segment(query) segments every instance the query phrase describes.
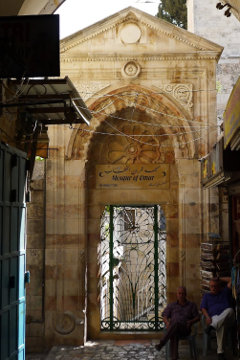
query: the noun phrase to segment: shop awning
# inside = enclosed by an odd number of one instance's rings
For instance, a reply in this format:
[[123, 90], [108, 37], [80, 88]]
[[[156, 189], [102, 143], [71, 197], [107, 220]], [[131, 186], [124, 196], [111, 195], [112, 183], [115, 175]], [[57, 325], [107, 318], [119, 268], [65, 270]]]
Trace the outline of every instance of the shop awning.
[[229, 98], [224, 115], [224, 146], [225, 148], [230, 147], [232, 151], [233, 150], [239, 150], [240, 148], [240, 76], [234, 87]]
[[6, 107], [13, 106], [17, 107], [20, 113], [25, 113], [32, 116], [38, 123], [44, 125], [85, 123], [89, 125], [89, 122], [92, 116], [90, 112], [69, 78], [66, 77], [61, 79], [25, 79], [24, 81], [16, 80], [8, 80], [7, 86], [15, 93], [18, 100], [5, 105]]
[[1, 104], [0, 108], [6, 108], [10, 112], [12, 108], [17, 114], [16, 125], [19, 129], [18, 142], [20, 146], [27, 153], [30, 160], [32, 172], [35, 156], [39, 156], [44, 158], [48, 158], [48, 148], [49, 142], [47, 130], [49, 126], [59, 124], [59, 125], [70, 124], [84, 124], [89, 125], [92, 116], [86, 105], [80, 96], [77, 90], [68, 77], [52, 79], [47, 78], [41, 79], [25, 79], [19, 80], [13, 79], [9, 79], [4, 83], [5, 90], [7, 94], [6, 101]]
[[233, 181], [240, 177], [240, 164], [239, 160], [240, 156], [240, 151], [234, 151], [234, 152], [229, 149], [224, 149], [224, 139], [222, 138], [219, 142], [218, 141], [208, 155], [201, 159], [201, 179], [202, 185], [204, 189], [213, 187]]

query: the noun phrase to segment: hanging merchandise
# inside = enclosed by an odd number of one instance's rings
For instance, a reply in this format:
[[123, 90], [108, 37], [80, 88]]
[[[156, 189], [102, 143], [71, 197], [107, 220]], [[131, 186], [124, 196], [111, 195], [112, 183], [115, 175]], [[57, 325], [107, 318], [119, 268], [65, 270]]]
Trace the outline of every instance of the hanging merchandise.
[[238, 258], [240, 254], [240, 248], [235, 255], [233, 261], [233, 265], [231, 273], [232, 291], [233, 298], [235, 299], [235, 310], [236, 314], [237, 330], [237, 340], [238, 352], [240, 352], [240, 263], [238, 259]]

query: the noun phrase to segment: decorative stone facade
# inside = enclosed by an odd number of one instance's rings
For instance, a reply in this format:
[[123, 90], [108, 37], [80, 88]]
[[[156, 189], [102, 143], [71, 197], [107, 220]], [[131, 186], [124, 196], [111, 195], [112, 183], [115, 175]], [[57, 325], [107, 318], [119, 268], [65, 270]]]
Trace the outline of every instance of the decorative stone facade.
[[[48, 345], [61, 344], [81, 344], [85, 337], [92, 339], [157, 336], [155, 333], [143, 334], [122, 334], [100, 331], [100, 312], [98, 279], [99, 267], [97, 259], [97, 251], [100, 240], [100, 219], [106, 205], [114, 204], [143, 205], [157, 204], [161, 206], [166, 218], [167, 240], [167, 300], [173, 300], [177, 285], [186, 285], [190, 298], [198, 302], [200, 298], [199, 273], [199, 245], [205, 233], [211, 230], [209, 219], [209, 199], [203, 200], [200, 182], [200, 164], [198, 159], [206, 154], [215, 141], [217, 135], [215, 102], [216, 94], [211, 89], [215, 88], [215, 78], [216, 64], [222, 50], [220, 46], [133, 8], [128, 8], [63, 40], [61, 46], [61, 76], [68, 75], [86, 102], [93, 115], [90, 125], [58, 126], [49, 126], [50, 156], [47, 161], [46, 182], [46, 238], [45, 261], [46, 280], [45, 285], [45, 337]], [[168, 170], [169, 180], [163, 189], [160, 185], [153, 188], [141, 186], [99, 188], [96, 178], [96, 169], [100, 166], [130, 166], [139, 165], [164, 165]]]

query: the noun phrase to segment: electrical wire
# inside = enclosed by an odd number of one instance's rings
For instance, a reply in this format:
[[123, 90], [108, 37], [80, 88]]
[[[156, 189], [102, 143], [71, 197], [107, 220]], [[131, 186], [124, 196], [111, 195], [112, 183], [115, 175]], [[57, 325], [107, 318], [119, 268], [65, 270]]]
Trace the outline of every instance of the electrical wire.
[[154, 146], [158, 146], [159, 148], [159, 144], [153, 144], [147, 143], [137, 139], [135, 139], [131, 136], [124, 133], [112, 125], [108, 123], [110, 122], [105, 121], [107, 124], [115, 130], [119, 132], [119, 134], [126, 136], [127, 138], [131, 138], [130, 139], [142, 144]]
[[[71, 130], [79, 130], [83, 132], [90, 133], [98, 135], [117, 136], [129, 138], [134, 141], [138, 142], [142, 144], [148, 145], [156, 147], [168, 147], [171, 145], [160, 144], [156, 144], [148, 143], [134, 138], [137, 137], [151, 137], [153, 138], [162, 136], [173, 135], [180, 136], [185, 135], [185, 133], [167, 134], [157, 134], [159, 135], [153, 134], [127, 134], [116, 128], [107, 122], [107, 124], [118, 132], [118, 133], [103, 132], [82, 128], [71, 127]], [[179, 142], [179, 145], [183, 145], [198, 141], [201, 139], [204, 139], [204, 136], [200, 136], [192, 140], [185, 142]], [[206, 143], [207, 142], [203, 140], [203, 142], [205, 142]], [[187, 131], [186, 134], [188, 133]]]
[[[139, 92], [129, 92], [131, 93], [120, 94], [122, 95], [107, 94], [106, 98], [110, 100], [113, 98], [114, 100], [109, 103], [109, 102], [100, 109], [96, 111], [90, 110], [93, 115], [105, 115], [109, 118], [112, 118], [146, 126], [157, 127], [162, 128], [166, 126], [170, 128], [185, 128], [185, 125], [180, 125], [158, 124], [146, 122], [135, 120], [133, 120], [133, 116], [136, 109], [136, 105], [138, 97], [143, 95], [145, 97], [149, 95], [147, 94]], [[201, 131], [213, 129], [212, 131], [217, 131], [219, 125], [203, 125], [198, 122], [200, 121], [193, 120], [189, 120], [185, 118], [166, 113], [150, 108], [140, 103], [139, 102], [138, 106], [143, 108], [154, 112], [163, 116], [163, 115], [171, 118], [187, 122], [189, 126], [195, 130], [177, 132], [169, 134], [170, 133], [158, 134], [127, 134], [120, 130], [112, 124], [105, 119], [104, 122], [110, 127], [118, 133], [102, 132], [82, 128], [81, 130], [87, 132], [97, 134], [113, 136], [119, 136], [126, 137], [134, 141], [147, 145], [154, 146], [158, 147], [163, 145], [150, 143], [140, 140], [139, 137], [151, 137], [153, 138], [171, 136], [183, 136], [188, 134], [192, 134], [194, 136], [195, 133], [199, 135]], [[114, 104], [115, 99], [121, 99], [126, 96], [135, 97], [134, 101], [135, 105], [132, 110], [130, 118], [123, 118], [119, 116], [109, 114], [104, 111], [106, 108]], [[204, 138], [202, 135], [196, 138], [187, 142], [179, 142], [178, 146], [186, 144], [197, 141]], [[99, 97], [99, 99], [104, 99], [105, 95]], [[84, 107], [77, 105], [80, 109]], [[189, 122], [194, 124], [192, 126]], [[80, 129], [78, 128], [71, 128], [74, 129]], [[153, 96], [150, 93], [149, 96]], [[199, 125], [194, 125], [196, 123]]]
[[[171, 125], [162, 123], [158, 124], [150, 122], [146, 122], [133, 119], [134, 113], [136, 109], [136, 104], [138, 97], [142, 96], [147, 97], [152, 97], [152, 95], [166, 94], [166, 92], [163, 91], [159, 92], [151, 92], [151, 94], [148, 94], [140, 92], [127, 92], [120, 95], [112, 94], [107, 94], [96, 97], [101, 100], [105, 98], [110, 100], [114, 99], [113, 101], [109, 102], [96, 111], [88, 109], [94, 115], [105, 115], [110, 118], [118, 119], [119, 120], [141, 125], [161, 128], [165, 127], [174, 129], [175, 128], [185, 128], [185, 125]], [[200, 123], [196, 120], [189, 120], [185, 118], [170, 114], [165, 113], [149, 107], [140, 103], [137, 104], [139, 108], [144, 108], [145, 111], [149, 110], [157, 114], [174, 119], [187, 122], [190, 127], [195, 130], [188, 131], [184, 131], [172, 133], [154, 134], [126, 134], [105, 120], [105, 124], [106, 123], [118, 133], [100, 132], [92, 130], [86, 129], [82, 129], [83, 131], [98, 134], [113, 136], [124, 136], [129, 138], [140, 143], [153, 146], [159, 146], [159, 144], [148, 143], [135, 138], [140, 137], [151, 137], [182, 136], [189, 134], [193, 135], [205, 130], [212, 128], [215, 129], [211, 131], [217, 131], [219, 125], [205, 125]], [[135, 97], [135, 106], [133, 107], [130, 119], [106, 113], [104, 110], [110, 106], [114, 104], [116, 99], [122, 99], [126, 96]], [[15, 97], [18, 97], [23, 93], [25, 84], [23, 79], [19, 87], [15, 93], [12, 99]], [[212, 91], [217, 91], [217, 89], [200, 89], [196, 90], [184, 90], [181, 92]], [[190, 142], [197, 141], [204, 138], [202, 136], [187, 142], [182, 142], [178, 144], [186, 144]], [[79, 109], [84, 109], [84, 107], [77, 105]], [[29, 91], [35, 85], [33, 85], [27, 90]], [[6, 87], [9, 92], [11, 88]], [[75, 101], [79, 98], [74, 98]], [[80, 129], [78, 128], [72, 128], [73, 129]], [[199, 125], [194, 125], [196, 123]], [[46, 94], [46, 87], [45, 92]]]
[[[119, 95], [113, 94], [108, 94], [102, 95], [97, 97], [97, 99], [110, 98], [116, 98], [122, 100], [124, 96], [125, 97], [128, 96], [132, 97], [134, 96], [138, 97], [140, 95], [152, 98], [152, 95], [161, 94], [166, 94], [166, 92], [151, 92], [151, 94], [148, 94], [140, 92], [131, 92], [123, 94]], [[193, 120], [189, 120], [185, 118], [172, 115], [153, 109], [143, 105], [144, 104], [138, 104], [138, 106], [144, 108], [145, 110], [149, 110], [158, 114], [166, 116], [183, 121], [190, 122], [195, 122], [199, 123], [199, 121]], [[100, 113], [103, 109], [115, 103], [114, 102], [113, 100], [110, 104], [106, 104], [105, 107], [97, 111], [94, 111], [89, 109], [92, 114], [96, 114]], [[218, 89], [216, 89], [209, 89], [206, 91], [214, 91]], [[188, 92], [188, 90], [184, 90], [181, 92]], [[78, 98], [73, 98], [73, 100], [76, 100], [80, 98]], [[192, 91], [199, 91], [201, 90], [189, 90]], [[78, 105], [79, 108], [84, 108], [82, 107]], [[202, 89], [201, 92], [206, 90]], [[216, 126], [214, 125], [207, 125], [210, 126]]]
[[[19, 88], [18, 86], [15, 92], [11, 91], [13, 90], [8, 86], [6, 84], [4, 80], [2, 83], [3, 87], [10, 93], [12, 93], [12, 97], [7, 99], [6, 98], [6, 103], [12, 102], [12, 101], [21, 96], [21, 95], [24, 91], [24, 87], [29, 83], [29, 78], [25, 78], [23, 77], [22, 79]], [[24, 84], [24, 81], [27, 80], [26, 84]]]
[[[159, 144], [155, 144], [146, 142], [136, 139], [135, 139], [131, 136], [128, 135], [124, 133], [119, 130], [119, 134], [113, 133], [105, 133], [97, 132], [86, 129], [82, 129], [82, 131], [91, 132], [95, 133], [96, 134], [106, 135], [115, 136], [120, 136], [124, 137], [129, 138], [134, 141], [140, 143], [144, 145], [147, 145], [155, 147], [168, 147], [171, 145]], [[200, 140], [201, 138], [205, 143], [207, 142], [203, 140], [205, 138], [202, 136], [199, 137], [194, 139], [186, 142], [180, 142], [178, 143], [178, 147], [181, 145], [185, 145], [187, 144], [196, 142]], [[151, 136], [154, 137], [154, 135]]]
[[[100, 96], [98, 95], [93, 95], [97, 93], [96, 92], [84, 91], [78, 91], [80, 95], [81, 94], [88, 96], [90, 95], [92, 98], [96, 98], [97, 99], [103, 97], [109, 97], [116, 96], [118, 95], [110, 94], [104, 94]], [[211, 89], [196, 89], [186, 90], [182, 90], [181, 93], [188, 93], [205, 92], [210, 92], [217, 91], [218, 93], [219, 89], [218, 88], [215, 88]], [[158, 91], [152, 91], [151, 89], [151, 94], [154, 95], [163, 95], [169, 93], [166, 91], [162, 91], [164, 90]], [[221, 92], [224, 91], [228, 92], [233, 90], [231, 89], [233, 88], [221, 88]], [[137, 92], [138, 94], [147, 95], [146, 93]], [[174, 85], [182, 85], [180, 84], [174, 83]], [[78, 97], [76, 98], [73, 99], [75, 100], [79, 99]], [[126, 94], [127, 96], [130, 94]], [[133, 94], [133, 92], [130, 93]], [[170, 83], [169, 85], [171, 85]]]
[[[124, 97], [129, 96], [133, 97], [134, 96], [138, 97], [139, 95], [146, 97], [152, 97], [152, 95], [166, 94], [166, 91], [159, 91], [155, 92], [151, 91], [151, 94], [147, 94], [142, 92], [129, 92], [121, 95], [111, 94], [107, 94], [99, 96], [92, 96], [97, 99], [112, 98], [116, 98], [122, 100]], [[142, 104], [138, 104], [138, 106], [143, 108], [146, 110], [151, 111], [157, 114], [187, 122], [188, 123], [200, 123], [196, 120], [189, 120], [183, 117], [178, 116], [165, 113], [149, 107]], [[29, 81], [29, 78], [27, 78], [27, 84], [24, 84], [25, 78], [23, 78], [19, 88], [18, 87], [12, 98], [7, 100], [7, 102], [10, 102], [23, 93], [25, 85], [27, 85]], [[182, 90], [181, 93], [190, 92], [201, 92], [208, 91], [206, 92], [214, 91], [218, 91], [216, 88], [214, 89], [202, 89]], [[88, 109], [94, 115], [102, 113], [104, 109], [105, 109], [109, 106], [114, 104], [114, 99], [111, 103], [107, 104], [100, 109], [96, 111]], [[136, 122], [136, 120], [130, 119], [126, 119], [109, 114], [103, 113], [106, 115], [126, 121], [132, 122]], [[162, 128], [163, 124], [145, 123], [145, 125], [153, 126]], [[201, 125], [201, 127], [215, 127], [220, 125]], [[91, 95], [96, 93], [90, 92], [79, 92], [82, 94], [86, 94]], [[12, 90], [4, 84], [3, 85], [8, 91]], [[36, 85], [31, 85], [27, 92], [29, 92], [31, 88]], [[77, 97], [72, 100], [77, 100], [82, 98]], [[78, 108], [85, 108], [78, 105]], [[231, 89], [224, 89], [227, 90], [233, 90]], [[45, 95], [46, 93], [46, 87], [45, 89]], [[163, 126], [169, 126], [168, 124]]]
[[[204, 127], [209, 128], [211, 127], [216, 128], [220, 126], [218, 125], [203, 125], [196, 120], [188, 120], [185, 118], [180, 117], [162, 112], [155, 110], [151, 108], [140, 105], [140, 106], [145, 108], [146, 109], [154, 112], [161, 115], [175, 119], [179, 120], [193, 123], [197, 123], [199, 128], [200, 127]], [[150, 126], [161, 127], [163, 127], [166, 125], [162, 124], [148, 123], [121, 117], [103, 112], [103, 115], [107, 115], [109, 117], [114, 118], [120, 120], [142, 124]], [[102, 110], [103, 109], [96, 111], [89, 109], [89, 111], [93, 114], [91, 115], [101, 114]], [[177, 126], [177, 127], [181, 126], [184, 127], [184, 125], [171, 125], [167, 124], [166, 126], [169, 127], [173, 127]], [[104, 108], [106, 108], [114, 103], [113, 101], [111, 104], [107, 104]], [[84, 109], [84, 107], [77, 105], [78, 108], [83, 109]], [[190, 125], [193, 126], [195, 125]]]
[[[190, 131], [180, 132], [172, 133], [154, 134], [128, 134], [128, 136], [135, 137], [159, 137], [174, 136], [178, 136], [188, 134], [198, 133], [201, 131], [199, 130], [193, 130], [195, 131]], [[120, 132], [120, 130], [116, 128], [111, 124], [107, 121], [105, 121], [110, 127]], [[104, 133], [107, 135], [108, 133], [109, 132]], [[116, 135], [118, 135], [117, 133]]]

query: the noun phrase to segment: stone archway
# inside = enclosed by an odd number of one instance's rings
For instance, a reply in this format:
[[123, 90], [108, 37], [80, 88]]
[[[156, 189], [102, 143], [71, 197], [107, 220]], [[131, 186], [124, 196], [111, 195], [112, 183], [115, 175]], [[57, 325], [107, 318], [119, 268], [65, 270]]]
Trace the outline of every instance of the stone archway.
[[[85, 216], [87, 220], [86, 235], [88, 278], [88, 286], [87, 337], [92, 338], [105, 338], [114, 337], [114, 334], [108, 334], [100, 332], [100, 318], [98, 281], [99, 266], [96, 261], [100, 235], [100, 218], [105, 206], [112, 204], [139, 204], [143, 205], [154, 204], [160, 205], [166, 215], [167, 237], [167, 269], [168, 299], [174, 296], [176, 285], [180, 282], [181, 262], [182, 251], [181, 246], [181, 231], [179, 209], [180, 186], [179, 181], [179, 160], [193, 158], [196, 151], [195, 140], [196, 136], [186, 113], [179, 104], [162, 94], [156, 94], [147, 89], [136, 86], [131, 86], [118, 89], [102, 97], [102, 101], [92, 102], [91, 109], [95, 115], [88, 130], [84, 125], [77, 129], [69, 144], [68, 153], [72, 159], [80, 159], [87, 163], [86, 168], [86, 198], [85, 202], [86, 210]], [[130, 184], [126, 186], [122, 183], [116, 187], [112, 182], [104, 184], [99, 183], [98, 174], [99, 170], [107, 172], [114, 167], [123, 165], [135, 170], [144, 166], [148, 172], [158, 165], [166, 174], [167, 181], [163, 184], [156, 184], [151, 187], [148, 181], [144, 184]]]
[[[158, 91], [154, 89], [150, 89], [136, 85], [130, 85], [115, 89], [108, 93], [100, 94], [98, 100], [96, 101], [90, 99], [88, 105], [94, 116], [89, 129], [86, 125], [81, 125], [73, 134], [70, 140], [67, 152], [67, 157], [73, 159], [86, 158], [88, 149], [88, 145], [93, 135], [98, 129], [101, 123], [109, 117], [114, 120], [120, 117], [119, 112], [127, 108], [132, 108], [134, 111], [143, 112], [152, 120], [148, 123], [154, 122], [163, 128], [165, 133], [169, 136], [172, 136], [172, 141], [176, 158], [184, 156], [189, 157], [193, 157], [197, 150], [195, 140], [198, 139], [200, 132], [202, 137], [201, 122], [197, 128], [196, 125], [192, 125], [191, 115], [189, 111], [184, 108], [182, 103], [178, 101], [179, 96], [166, 95], [163, 91]], [[182, 93], [188, 92], [185, 87]]]

